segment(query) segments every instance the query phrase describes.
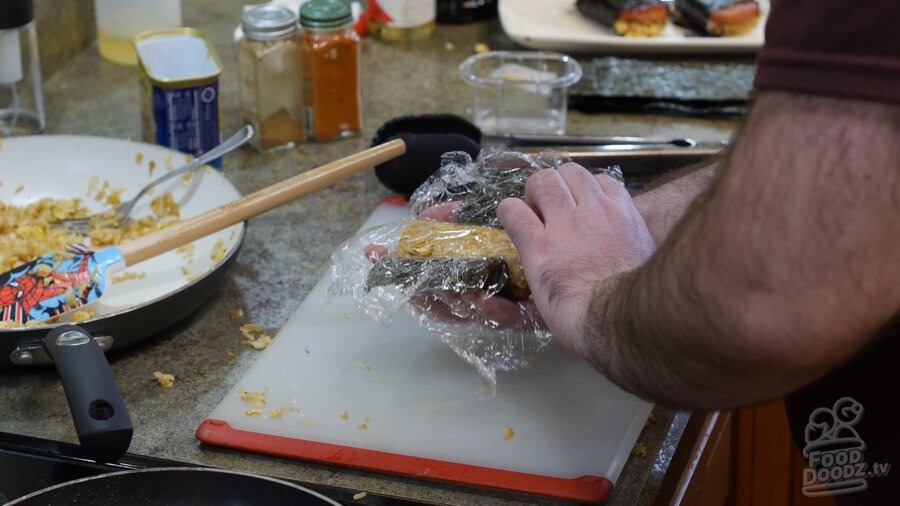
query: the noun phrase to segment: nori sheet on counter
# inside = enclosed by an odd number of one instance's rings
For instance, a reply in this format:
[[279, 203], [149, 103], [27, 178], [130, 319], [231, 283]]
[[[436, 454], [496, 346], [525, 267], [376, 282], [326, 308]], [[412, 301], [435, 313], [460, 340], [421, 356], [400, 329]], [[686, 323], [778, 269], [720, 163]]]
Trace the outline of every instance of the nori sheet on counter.
[[719, 117], [732, 117], [744, 115], [753, 90], [753, 80], [756, 70], [755, 60], [751, 58], [714, 59], [682, 59], [598, 57], [582, 62], [583, 78], [569, 90], [570, 108], [586, 112], [624, 112], [655, 113]]
[[365, 288], [366, 292], [371, 291], [374, 287], [395, 285], [404, 290], [414, 287], [418, 290], [442, 290], [457, 293], [466, 293], [484, 290], [499, 292], [506, 286], [509, 280], [509, 270], [505, 262], [499, 258], [462, 258], [442, 257], [426, 259], [394, 256], [386, 256], [374, 264], [367, 277]]

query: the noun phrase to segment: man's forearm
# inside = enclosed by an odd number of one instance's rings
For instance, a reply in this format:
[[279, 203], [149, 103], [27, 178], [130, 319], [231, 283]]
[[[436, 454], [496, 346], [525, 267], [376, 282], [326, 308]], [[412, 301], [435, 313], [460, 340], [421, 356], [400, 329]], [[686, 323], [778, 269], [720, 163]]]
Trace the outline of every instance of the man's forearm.
[[644, 219], [655, 242], [661, 244], [674, 226], [683, 216], [692, 202], [706, 190], [714, 178], [721, 159], [717, 156], [712, 159], [704, 161], [692, 166], [674, 171], [661, 177], [648, 189], [635, 196], [634, 201], [636, 207]]
[[806, 384], [856, 353], [900, 307], [900, 219], [900, 149], [895, 142], [900, 134], [900, 106], [779, 93], [761, 94], [742, 134], [716, 180], [675, 227], [655, 255], [639, 269], [614, 278], [596, 291], [584, 326], [589, 360], [616, 383], [642, 396], [674, 406], [723, 409], [775, 397]]

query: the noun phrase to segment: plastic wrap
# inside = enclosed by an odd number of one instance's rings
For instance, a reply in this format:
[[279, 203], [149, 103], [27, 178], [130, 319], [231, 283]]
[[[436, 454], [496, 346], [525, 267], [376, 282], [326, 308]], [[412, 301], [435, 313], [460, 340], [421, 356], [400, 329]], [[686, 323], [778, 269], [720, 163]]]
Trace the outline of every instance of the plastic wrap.
[[[525, 183], [529, 176], [543, 168], [555, 168], [566, 161], [551, 151], [536, 156], [491, 147], [473, 161], [466, 152], [445, 153], [440, 171], [427, 180], [410, 198], [411, 219], [364, 230], [343, 244], [332, 257], [332, 296], [350, 293], [363, 311], [380, 323], [389, 324], [398, 310], [409, 310], [423, 328], [440, 339], [477, 370], [491, 387], [495, 387], [497, 371], [510, 371], [524, 367], [549, 345], [551, 337], [534, 308], [518, 254], [505, 231], [499, 228], [495, 210], [502, 198], [523, 196]], [[429, 214], [428, 210], [449, 203], [454, 205], [453, 213], [438, 221], [414, 219]], [[618, 167], [602, 169], [621, 179]]]
[[[458, 203], [458, 209], [454, 215], [454, 221], [500, 227], [496, 214], [497, 207], [502, 199], [508, 197], [523, 197], [526, 180], [540, 169], [557, 168], [569, 160], [556, 152], [548, 150], [535, 155], [506, 150], [500, 147], [485, 148], [474, 161], [467, 153], [459, 151], [447, 153], [443, 156], [441, 168], [426, 180], [410, 197], [410, 206], [413, 216], [418, 217], [425, 211], [437, 205], [453, 202]], [[594, 173], [604, 173], [624, 183], [622, 171], [616, 164], [612, 166], [587, 168]]]

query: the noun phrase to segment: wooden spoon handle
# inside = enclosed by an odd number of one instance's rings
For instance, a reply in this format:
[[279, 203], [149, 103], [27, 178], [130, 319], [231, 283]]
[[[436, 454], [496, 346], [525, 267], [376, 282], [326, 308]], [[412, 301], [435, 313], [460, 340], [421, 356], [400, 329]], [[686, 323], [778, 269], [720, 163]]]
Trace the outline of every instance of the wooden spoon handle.
[[331, 185], [355, 173], [382, 163], [403, 154], [406, 148], [402, 140], [396, 139], [297, 175], [202, 214], [126, 243], [119, 247], [126, 265], [132, 265], [178, 247], [222, 229], [263, 213], [310, 193]]

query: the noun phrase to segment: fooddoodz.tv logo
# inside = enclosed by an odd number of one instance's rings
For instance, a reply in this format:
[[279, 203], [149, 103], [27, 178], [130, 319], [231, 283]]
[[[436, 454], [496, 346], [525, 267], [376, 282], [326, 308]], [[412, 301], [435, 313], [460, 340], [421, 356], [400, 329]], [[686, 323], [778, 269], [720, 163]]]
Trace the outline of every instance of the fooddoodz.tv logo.
[[842, 397], [836, 401], [832, 408], [824, 407], [818, 408], [811, 413], [804, 433], [805, 443], [803, 454], [807, 459], [808, 467], [803, 470], [802, 494], [810, 497], [845, 494], [863, 491], [868, 488], [868, 479], [887, 475], [890, 469], [890, 463], [874, 463], [870, 466], [865, 460], [866, 444], [854, 427], [862, 419], [864, 407], [851, 397]]

